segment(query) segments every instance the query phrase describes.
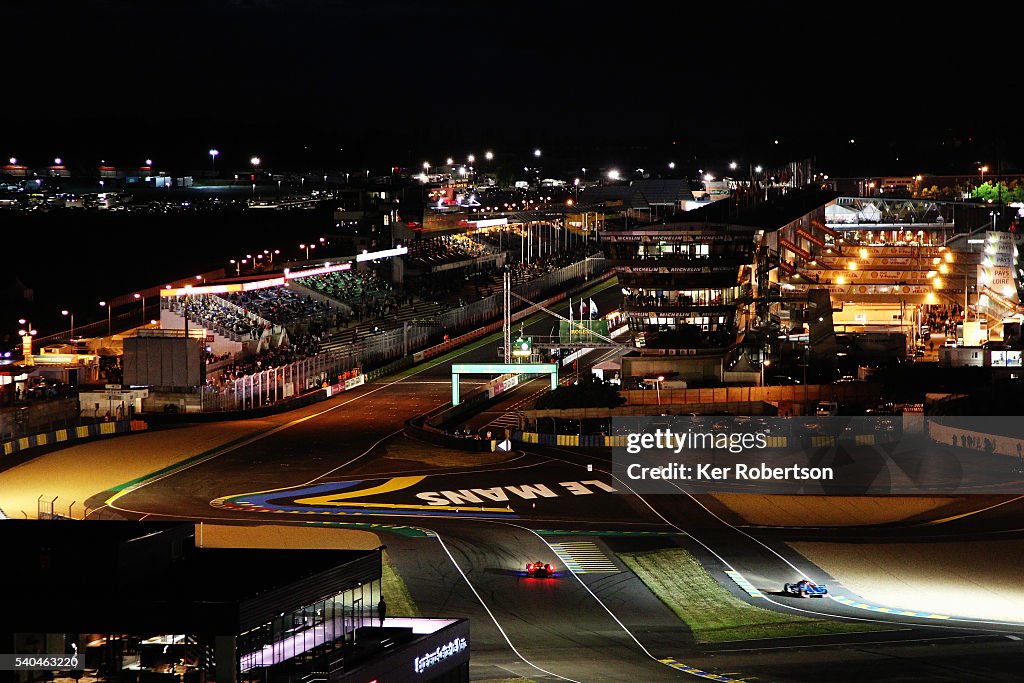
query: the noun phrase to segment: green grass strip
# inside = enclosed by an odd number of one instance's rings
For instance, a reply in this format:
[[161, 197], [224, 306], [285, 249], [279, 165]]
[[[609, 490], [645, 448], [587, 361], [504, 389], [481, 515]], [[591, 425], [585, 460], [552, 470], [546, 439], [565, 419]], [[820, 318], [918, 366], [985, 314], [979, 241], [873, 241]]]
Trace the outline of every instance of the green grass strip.
[[402, 617], [418, 617], [422, 616], [419, 609], [413, 600], [405, 583], [392, 564], [386, 550], [382, 554], [382, 568], [381, 591], [386, 600], [388, 615]]
[[698, 642], [710, 643], [743, 640], [843, 633], [892, 629], [892, 625], [810, 618], [778, 612], [750, 605], [727, 591], [707, 572], [693, 556], [683, 549], [675, 548], [639, 553], [623, 553], [618, 556], [648, 587], [663, 602], [690, 628]]

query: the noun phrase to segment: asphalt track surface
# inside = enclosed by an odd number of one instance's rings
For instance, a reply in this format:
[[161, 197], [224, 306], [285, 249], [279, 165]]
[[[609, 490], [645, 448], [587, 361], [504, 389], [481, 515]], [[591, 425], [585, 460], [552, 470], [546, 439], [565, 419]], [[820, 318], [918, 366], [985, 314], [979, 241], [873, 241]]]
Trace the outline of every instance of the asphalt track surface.
[[[430, 469], [412, 461], [402, 466], [375, 458], [378, 449], [400, 437], [404, 421], [450, 399], [450, 363], [494, 361], [497, 339], [487, 338], [444, 358], [289, 414], [291, 421], [126, 488], [96, 497], [128, 517], [155, 519], [213, 519], [279, 523], [362, 522], [412, 526], [430, 532], [424, 537], [386, 535], [389, 552], [424, 615], [471, 618], [474, 679], [526, 676], [535, 680], [646, 681], [690, 679], [712, 671], [718, 680], [811, 681], [826, 680], [1018, 680], [1024, 661], [1024, 625], [887, 612], [866, 603], [782, 543], [782, 532], [741, 529], [708, 496], [628, 496], [628, 486], [611, 478], [607, 455], [533, 446], [494, 466]], [[616, 545], [631, 540], [690, 549], [727, 590], [752, 604], [793, 614], [873, 621], [891, 625], [891, 630], [818, 638], [752, 642], [710, 647], [696, 645], [684, 625], [615, 558]], [[1016, 533], [1024, 500], [1014, 500], [941, 524], [958, 533], [998, 526], [1002, 533]], [[619, 571], [573, 572], [553, 544], [591, 540], [598, 556]], [[835, 599], [803, 600], [774, 594], [782, 584], [803, 576], [828, 584]], [[561, 576], [548, 580], [522, 577], [524, 563], [536, 560], [555, 563]], [[619, 297], [617, 284], [593, 296], [602, 310], [611, 310]], [[724, 573], [734, 569], [764, 595], [752, 598]], [[548, 334], [550, 317], [527, 325], [527, 333]], [[527, 385], [505, 397], [509, 405], [535, 390]], [[605, 355], [597, 350], [581, 360], [581, 372]], [[889, 536], [911, 539], [922, 529], [890, 530]], [[616, 537], [580, 536], [580, 531], [612, 531]], [[657, 661], [670, 658], [690, 673]]]

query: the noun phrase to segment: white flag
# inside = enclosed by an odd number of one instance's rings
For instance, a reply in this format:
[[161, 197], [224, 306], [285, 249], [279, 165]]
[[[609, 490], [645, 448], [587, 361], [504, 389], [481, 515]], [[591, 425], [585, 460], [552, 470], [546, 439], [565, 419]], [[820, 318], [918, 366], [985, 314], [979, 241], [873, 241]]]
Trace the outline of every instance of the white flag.
[[571, 325], [573, 318], [573, 310], [571, 300], [571, 296], [569, 299], [569, 313], [568, 317]]
[[597, 316], [598, 312], [598, 308], [592, 298], [591, 298], [589, 302], [589, 312], [592, 317]]

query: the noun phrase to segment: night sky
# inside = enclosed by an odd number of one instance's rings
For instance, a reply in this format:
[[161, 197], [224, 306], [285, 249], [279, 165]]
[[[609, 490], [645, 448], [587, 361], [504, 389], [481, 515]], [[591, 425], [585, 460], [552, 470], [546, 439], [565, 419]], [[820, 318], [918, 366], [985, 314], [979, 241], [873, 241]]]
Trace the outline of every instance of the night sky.
[[205, 2], [96, 1], [9, 3], [4, 7], [4, 106], [0, 112], [0, 154], [40, 164], [57, 155], [125, 163], [152, 156], [164, 164], [201, 167], [209, 146], [221, 148], [225, 165], [257, 153], [281, 167], [381, 167], [488, 149], [511, 152], [541, 146], [563, 165], [631, 162], [653, 164], [670, 157], [699, 164], [726, 157], [769, 163], [813, 155], [834, 173], [947, 172], [999, 152], [1007, 169], [1017, 165], [1018, 134], [1011, 127], [1012, 37], [980, 16], [895, 13], [888, 6], [847, 3], [654, 3], [283, 0], [209, 0]]

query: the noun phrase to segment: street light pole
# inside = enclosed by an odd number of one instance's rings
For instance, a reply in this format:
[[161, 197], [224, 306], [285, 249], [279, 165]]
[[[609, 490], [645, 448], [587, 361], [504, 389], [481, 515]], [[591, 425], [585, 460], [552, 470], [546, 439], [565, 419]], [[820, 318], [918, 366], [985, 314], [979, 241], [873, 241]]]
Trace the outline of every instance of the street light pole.
[[137, 300], [141, 300], [141, 306], [142, 324], [145, 324], [146, 317], [145, 306], [145, 296], [139, 293], [136, 293], [132, 296]]
[[66, 310], [62, 310], [61, 313], [64, 316], [70, 316], [70, 322], [69, 341], [74, 338], [74, 315], [72, 311]]
[[256, 196], [255, 192], [256, 186], [256, 174], [261, 161], [258, 156], [253, 156], [250, 160], [253, 167], [252, 180], [252, 196], [254, 200]]
[[111, 310], [112, 306], [105, 301], [100, 301], [99, 304], [101, 307], [105, 307], [107, 309], [108, 317], [108, 337], [112, 336]]
[[23, 355], [27, 364], [33, 364], [32, 358], [33, 354], [32, 345], [32, 338], [37, 335], [37, 330], [33, 328], [32, 323], [23, 318], [18, 320], [20, 325], [26, 325], [26, 328], [19, 329], [18, 333], [22, 338], [22, 347]]
[[656, 383], [656, 389], [658, 405], [661, 406], [660, 393], [660, 385], [663, 380], [664, 382], [664, 376], [658, 376]]

